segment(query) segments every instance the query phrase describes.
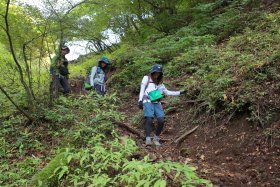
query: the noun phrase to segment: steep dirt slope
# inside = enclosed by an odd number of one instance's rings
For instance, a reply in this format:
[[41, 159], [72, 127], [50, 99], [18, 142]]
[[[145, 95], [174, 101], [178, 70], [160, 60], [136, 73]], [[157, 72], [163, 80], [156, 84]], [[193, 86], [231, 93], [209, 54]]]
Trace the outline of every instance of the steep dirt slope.
[[[174, 160], [197, 166], [199, 175], [210, 180], [216, 185], [221, 186], [280, 186], [280, 135], [280, 121], [275, 122], [269, 127], [262, 129], [254, 125], [250, 125], [246, 120], [246, 115], [236, 116], [225, 125], [225, 121], [215, 121], [210, 118], [200, 125], [197, 130], [188, 136], [184, 141], [179, 144], [172, 143], [173, 140], [186, 131], [195, 127], [190, 125], [192, 118], [188, 113], [188, 109], [192, 106], [186, 104], [177, 107], [179, 109], [169, 113], [166, 117], [165, 127], [161, 137], [163, 141], [162, 147], [158, 148], [154, 147], [145, 147], [144, 141], [123, 129], [119, 129], [123, 135], [132, 136], [137, 142], [142, 151], [141, 155], [148, 154], [155, 160]], [[139, 110], [137, 106], [137, 96], [128, 99], [135, 102], [122, 103], [121, 111], [125, 113], [127, 117], [126, 122], [135, 116]], [[142, 120], [139, 125], [133, 126], [144, 134]], [[169, 105], [166, 103], [165, 108]]]

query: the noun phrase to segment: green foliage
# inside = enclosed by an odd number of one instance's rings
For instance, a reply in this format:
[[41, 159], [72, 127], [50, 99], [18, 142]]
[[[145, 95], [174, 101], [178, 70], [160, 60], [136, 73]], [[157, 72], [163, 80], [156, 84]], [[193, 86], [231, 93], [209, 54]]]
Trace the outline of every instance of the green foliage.
[[135, 113], [133, 117], [132, 117], [130, 121], [131, 121], [131, 124], [135, 124], [134, 125], [139, 127], [141, 124], [142, 119], [143, 121], [143, 111], [140, 110], [139, 112]]
[[129, 64], [124, 68], [123, 67], [122, 71], [112, 77], [112, 82], [110, 85], [111, 87], [116, 89], [119, 90], [123, 90], [124, 89], [128, 91], [133, 91], [139, 89], [140, 84], [142, 79], [145, 74], [148, 74], [149, 70], [153, 64], [149, 63], [155, 59], [149, 58], [142, 57], [144, 58], [139, 58], [137, 62]]
[[12, 164], [6, 161], [1, 161], [1, 165], [0, 170], [1, 173], [0, 178], [0, 185], [3, 186], [1, 185], [7, 186], [8, 183], [10, 187], [11, 186], [26, 186], [28, 182], [28, 180], [34, 173], [38, 171], [37, 167], [40, 163], [42, 159], [31, 157], [27, 157], [17, 163], [12, 163]]
[[194, 36], [178, 37], [174, 36], [166, 37], [162, 39], [158, 39], [154, 44], [150, 46], [150, 52], [152, 56], [160, 58], [163, 62], [165, 62], [169, 61], [172, 56], [176, 56], [181, 52], [187, 51], [194, 46], [206, 45], [210, 45], [214, 42], [212, 36], [208, 35], [202, 36]]
[[11, 118], [7, 121], [2, 122], [0, 128], [0, 173], [1, 171], [0, 180], [0, 185], [7, 186], [26, 186], [28, 181], [31, 176], [38, 171], [40, 163], [44, 161], [44, 158], [36, 156], [36, 152], [41, 152], [46, 149], [38, 136], [41, 135], [34, 135], [32, 129], [28, 128], [22, 126], [25, 120], [22, 116], [18, 115], [17, 117]]
[[[125, 137], [119, 137], [114, 129], [113, 121], [122, 121], [125, 116], [117, 111], [119, 102], [116, 93], [102, 97], [94, 93], [84, 96], [73, 98], [60, 97], [52, 108], [44, 108], [48, 84], [48, 70], [42, 70], [39, 76], [38, 71], [44, 66], [49, 66], [45, 62], [39, 67], [39, 58], [48, 56], [47, 52], [40, 52], [39, 50], [52, 52], [62, 28], [66, 39], [86, 39], [96, 44], [107, 37], [101, 32], [110, 29], [123, 36], [120, 47], [111, 54], [105, 53], [118, 69], [110, 79], [109, 89], [117, 89], [122, 98], [129, 98], [126, 91], [138, 91], [142, 77], [147, 74], [154, 63], [164, 64], [165, 80], [171, 78], [188, 90], [187, 97], [203, 102], [201, 106], [208, 111], [224, 110], [228, 112], [251, 112], [247, 120], [264, 125], [270, 122], [279, 107], [279, 70], [280, 11], [269, 13], [262, 1], [241, 0], [235, 1], [212, 0], [184, 1], [154, 1], [155, 7], [145, 1], [113, 1], [101, 1], [96, 4], [82, 4], [64, 15], [68, 8], [66, 4], [57, 15], [51, 14], [47, 23], [39, 12], [30, 7], [24, 11], [17, 5], [13, 6], [10, 20], [14, 21], [11, 25], [11, 33], [20, 64], [24, 66], [21, 49], [24, 42], [32, 40], [27, 49], [32, 75], [31, 79], [37, 100], [43, 108], [39, 113], [43, 120], [33, 129], [18, 124], [24, 124], [26, 120], [19, 116], [3, 122], [0, 128], [0, 185], [19, 186], [26, 186], [33, 175], [32, 184], [42, 186], [169, 186], [212, 186], [209, 182], [195, 176], [194, 168], [174, 162], [163, 162], [151, 163], [148, 157], [136, 161], [130, 157], [137, 149], [134, 141]], [[9, 52], [5, 35], [2, 30], [0, 33], [1, 71], [0, 83], [20, 106], [26, 106], [26, 95], [20, 83], [15, 65]], [[102, 54], [85, 56], [78, 64], [70, 66], [71, 77], [84, 74], [96, 64]], [[7, 99], [1, 93], [0, 98], [1, 117], [13, 111]], [[40, 37], [44, 28], [48, 28], [46, 40], [42, 41]], [[131, 121], [138, 124], [142, 117], [139, 112]], [[3, 14], [5, 3], [1, 2], [1, 14]], [[48, 159], [56, 153], [57, 154], [50, 163]], [[176, 105], [179, 100], [168, 100]], [[23, 80], [27, 80], [26, 71]], [[49, 164], [42, 170], [48, 161]]]
[[58, 105], [51, 109], [46, 109], [44, 112], [45, 119], [46, 119], [52, 122], [57, 123], [68, 123], [74, 120], [75, 118], [71, 111], [63, 106], [59, 105]]
[[[205, 184], [205, 186], [212, 186], [208, 181], [198, 178], [194, 173], [195, 168], [168, 161], [164, 162], [161, 162], [153, 164], [149, 163], [149, 158], [145, 157], [144, 159], [139, 161], [135, 160], [125, 163], [122, 170], [127, 173], [124, 175], [117, 176], [117, 180], [120, 180], [122, 185], [148, 186], [167, 186], [171, 185], [186, 186], [194, 186], [197, 184]], [[164, 179], [166, 173], [174, 173], [174, 177], [172, 181]]]
[[41, 171], [32, 178], [30, 182], [30, 186], [56, 186], [58, 185], [58, 181], [61, 177], [61, 173], [63, 173], [65, 171], [63, 170], [66, 166], [67, 162], [65, 153], [60, 153]]
[[[151, 163], [147, 156], [142, 160], [135, 160], [130, 158], [138, 149], [135, 142], [127, 137], [119, 137], [112, 125], [112, 121], [119, 121], [123, 119], [123, 114], [118, 113], [116, 105], [117, 101], [115, 94], [102, 97], [93, 93], [89, 95], [76, 98], [60, 98], [56, 103], [61, 105], [59, 108], [55, 107], [58, 114], [64, 107], [78, 112], [76, 116], [76, 125], [71, 127], [68, 131], [58, 131], [58, 135], [63, 135], [59, 133], [65, 133], [64, 138], [60, 143], [59, 153], [37, 174], [32, 177], [31, 186], [60, 186], [64, 185], [69, 186], [78, 186], [82, 185], [93, 186], [101, 186], [136, 185], [140, 186], [149, 184], [157, 186], [166, 186], [174, 184], [191, 185], [201, 184], [212, 185], [207, 181], [201, 179], [194, 174], [194, 169], [185, 165], [183, 166], [177, 163], [170, 162]], [[174, 173], [174, 181], [165, 180], [165, 173]], [[139, 163], [142, 168], [139, 168]]]

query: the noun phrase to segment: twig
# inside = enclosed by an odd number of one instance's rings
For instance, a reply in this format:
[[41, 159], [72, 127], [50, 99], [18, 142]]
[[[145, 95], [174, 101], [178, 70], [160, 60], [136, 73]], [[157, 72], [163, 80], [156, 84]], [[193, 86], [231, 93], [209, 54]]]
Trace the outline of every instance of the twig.
[[258, 115], [253, 111], [252, 113], [259, 122], [262, 128], [264, 128], [265, 125], [259, 116], [260, 115]]
[[236, 111], [236, 108], [231, 115], [229, 117], [225, 124], [228, 124], [230, 120], [231, 120], [234, 115]]
[[116, 121], [112, 122], [120, 127], [124, 128], [131, 132], [139, 137], [144, 140], [145, 138], [145, 136], [141, 133], [132, 127], [132, 125], [130, 124]]
[[190, 130], [186, 132], [174, 141], [176, 143], [178, 143], [185, 139], [186, 137], [196, 130], [199, 126], [199, 125]]
[[29, 119], [30, 122], [34, 121], [33, 120], [30, 116], [29, 114], [28, 114], [16, 104], [6, 91], [5, 91], [3, 87], [0, 86], [0, 89], [2, 92], [8, 99], [16, 108], [18, 111], [22, 113], [25, 117]]
[[168, 177], [172, 182], [174, 180], [173, 176], [168, 173], [164, 170], [163, 171], [163, 175], [164, 173], [166, 177], [167, 175], [167, 179]]

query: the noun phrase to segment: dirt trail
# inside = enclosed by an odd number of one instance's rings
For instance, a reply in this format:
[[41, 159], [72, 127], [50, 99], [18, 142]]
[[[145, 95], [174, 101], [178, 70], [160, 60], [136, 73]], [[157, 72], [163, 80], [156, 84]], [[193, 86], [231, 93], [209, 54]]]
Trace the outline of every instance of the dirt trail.
[[[240, 186], [269, 186], [273, 187], [280, 186], [280, 139], [279, 135], [280, 129], [280, 121], [274, 123], [271, 127], [264, 130], [257, 127], [249, 125], [244, 116], [236, 117], [230, 123], [226, 125], [221, 122], [217, 121], [216, 122], [209, 120], [206, 125], [202, 125], [194, 132], [190, 135], [180, 144], [171, 143], [174, 139], [188, 130], [194, 127], [187, 124], [191, 124], [187, 117], [186, 110], [178, 110], [167, 115], [164, 130], [161, 137], [163, 139], [161, 148], [151, 147], [145, 147], [144, 141], [123, 129], [119, 129], [123, 134], [134, 138], [144, 154], [149, 154], [152, 159], [157, 160], [165, 160], [178, 161], [196, 166], [198, 169], [197, 171], [201, 177], [211, 180], [215, 186], [231, 186], [235, 187]], [[139, 110], [136, 104], [138, 99], [135, 97], [128, 99], [136, 103], [124, 103], [120, 110], [127, 115], [127, 121], [134, 117]], [[144, 133], [142, 121], [139, 125], [133, 127]], [[271, 137], [269, 133], [275, 134]]]
[[[250, 125], [247, 121], [245, 116], [236, 116], [227, 124], [222, 121], [214, 121], [210, 118], [200, 125], [198, 129], [187, 137], [184, 141], [179, 144], [172, 143], [173, 140], [181, 135], [186, 131], [192, 129], [191, 118], [188, 114], [188, 110], [191, 106], [187, 104], [182, 104], [185, 106], [174, 106], [181, 109], [170, 112], [166, 115], [165, 126], [161, 135], [162, 145], [160, 148], [153, 147], [146, 147], [143, 140], [122, 128], [117, 129], [125, 136], [129, 136], [134, 138], [141, 150], [141, 155], [147, 155], [148, 153], [153, 160], [165, 160], [178, 161], [182, 163], [189, 164], [197, 167], [197, 172], [202, 177], [211, 180], [215, 186], [235, 187], [244, 186], [248, 186], [257, 187], [261, 186], [272, 187], [280, 186], [280, 120], [265, 129], [261, 129], [255, 125]], [[135, 95], [124, 101], [120, 109], [126, 116], [125, 122], [131, 121], [139, 111], [137, 104], [137, 96]], [[81, 94], [81, 86], [84, 79], [80, 78], [73, 81], [71, 81], [72, 89], [75, 94]], [[143, 121], [132, 127], [144, 134]], [[167, 109], [168, 103], [162, 106]]]

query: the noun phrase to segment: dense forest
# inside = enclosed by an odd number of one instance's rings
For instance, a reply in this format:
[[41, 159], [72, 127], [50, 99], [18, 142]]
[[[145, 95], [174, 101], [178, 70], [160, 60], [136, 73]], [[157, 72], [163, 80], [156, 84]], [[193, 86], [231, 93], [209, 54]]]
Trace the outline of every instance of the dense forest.
[[[280, 0], [40, 0], [36, 1], [12, 0], [1, 0], [0, 5], [0, 181], [0, 186], [137, 186], [274, 186], [280, 186], [280, 14]], [[178, 97], [165, 97], [162, 101], [165, 112], [165, 125], [161, 137], [162, 146], [145, 146], [143, 111], [138, 108], [138, 98], [142, 77], [147, 75], [154, 64], [162, 65], [165, 85], [172, 90], [184, 90], [185, 94]], [[51, 61], [64, 45], [71, 47], [74, 43], [84, 45], [88, 52], [69, 62], [69, 81], [72, 92], [68, 95], [53, 92], [50, 74]], [[107, 92], [103, 97], [94, 91], [85, 91], [83, 87], [84, 81], [92, 67], [97, 65], [101, 57], [107, 57], [110, 61], [107, 76]], [[118, 41], [110, 40], [113, 34]]]

